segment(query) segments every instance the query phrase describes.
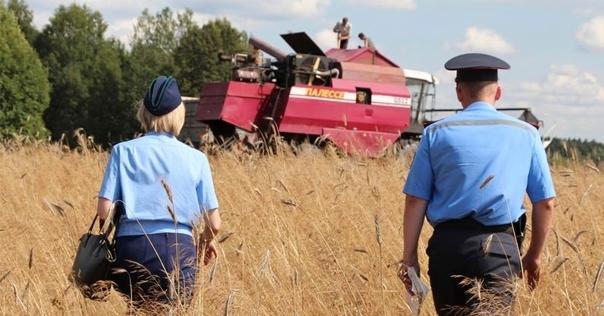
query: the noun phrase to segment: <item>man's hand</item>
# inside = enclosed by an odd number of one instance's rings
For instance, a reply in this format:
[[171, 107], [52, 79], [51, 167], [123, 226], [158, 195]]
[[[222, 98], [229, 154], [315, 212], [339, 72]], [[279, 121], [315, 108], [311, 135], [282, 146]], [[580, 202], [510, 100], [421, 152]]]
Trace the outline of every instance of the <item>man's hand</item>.
[[206, 242], [205, 241], [199, 244], [198, 252], [200, 256], [203, 254], [203, 261], [204, 265], [207, 265], [212, 259], [213, 258], [217, 256], [216, 245], [215, 239], [210, 241]]
[[420, 268], [418, 263], [417, 260], [413, 261], [409, 261], [403, 260], [399, 268], [398, 275], [401, 280], [405, 286], [405, 287], [407, 291], [410, 295], [414, 295], [416, 294], [412, 292], [412, 281], [408, 274], [408, 270], [411, 269], [415, 269], [416, 274], [419, 276], [420, 274]]
[[522, 258], [523, 272], [526, 271], [528, 285], [531, 290], [535, 289], [539, 280], [540, 274], [540, 257], [544, 250], [548, 233], [550, 229], [554, 213], [554, 198], [549, 198], [533, 203], [533, 208], [531, 220], [532, 227], [531, 234], [531, 241], [525, 256]]
[[521, 273], [520, 277], [524, 277], [524, 270], [526, 272], [527, 280], [530, 290], [534, 290], [538, 283], [540, 276], [540, 259], [537, 257], [527, 255], [522, 258], [522, 262], [523, 270]]
[[403, 249], [402, 264], [399, 270], [399, 276], [405, 285], [408, 292], [412, 295], [415, 295], [411, 290], [411, 280], [407, 273], [408, 269], [413, 268], [418, 276], [419, 277], [420, 270], [417, 252], [419, 238], [423, 224], [428, 201], [411, 195], [406, 195], [405, 205], [403, 227]]

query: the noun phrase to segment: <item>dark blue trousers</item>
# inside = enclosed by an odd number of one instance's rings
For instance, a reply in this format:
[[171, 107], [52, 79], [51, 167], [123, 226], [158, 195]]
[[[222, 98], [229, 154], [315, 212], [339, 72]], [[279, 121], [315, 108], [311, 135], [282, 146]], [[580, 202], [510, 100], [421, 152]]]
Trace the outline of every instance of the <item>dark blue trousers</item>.
[[[499, 315], [506, 309], [511, 309], [514, 301], [515, 295], [511, 281], [517, 276], [520, 270], [520, 257], [516, 240], [514, 236], [505, 232], [490, 232], [458, 227], [445, 227], [440, 229], [437, 225], [430, 240], [426, 251], [429, 258], [429, 274], [432, 293], [436, 310], [439, 315], [468, 315], [471, 311], [484, 310]], [[481, 284], [478, 289], [472, 279], [478, 280]]]
[[135, 306], [145, 303], [159, 303], [173, 305], [178, 303], [187, 305], [191, 302], [197, 269], [197, 251], [191, 236], [172, 233], [163, 233], [144, 236], [125, 236], [116, 238], [116, 260], [112, 266], [113, 279], [117, 286], [117, 290], [130, 298]]

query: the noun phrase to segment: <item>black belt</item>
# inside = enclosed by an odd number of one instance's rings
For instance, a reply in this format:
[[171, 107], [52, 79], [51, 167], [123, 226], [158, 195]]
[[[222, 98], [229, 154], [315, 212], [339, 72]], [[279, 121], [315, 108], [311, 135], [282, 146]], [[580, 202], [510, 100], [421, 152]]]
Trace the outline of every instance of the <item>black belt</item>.
[[489, 233], [495, 233], [504, 232], [509, 234], [514, 235], [513, 224], [493, 225], [488, 226], [481, 223], [470, 217], [464, 217], [466, 218], [449, 220], [436, 225], [435, 229], [450, 228], [466, 229]]
[[503, 232], [512, 235], [515, 239], [522, 255], [522, 246], [524, 239], [524, 230], [525, 232], [527, 218], [525, 212], [517, 222], [508, 224], [488, 226], [484, 225], [470, 217], [445, 221], [436, 225], [435, 229], [448, 228], [467, 229], [487, 233], [496, 233]]

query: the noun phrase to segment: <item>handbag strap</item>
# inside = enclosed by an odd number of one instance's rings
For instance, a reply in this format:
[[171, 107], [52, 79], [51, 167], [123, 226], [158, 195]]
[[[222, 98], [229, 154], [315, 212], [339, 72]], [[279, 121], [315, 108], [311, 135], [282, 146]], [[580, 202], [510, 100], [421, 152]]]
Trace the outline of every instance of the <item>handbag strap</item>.
[[98, 213], [97, 212], [89, 228], [88, 232], [91, 233], [95, 223], [96, 223], [96, 221], [98, 217]]
[[[122, 209], [115, 205], [114, 205], [111, 213], [111, 219], [106, 220], [105, 224], [101, 228], [100, 235], [107, 237], [111, 234], [112, 231], [117, 230], [117, 228], [120, 218], [124, 213]], [[97, 220], [99, 216], [95, 211], [95, 216], [89, 228], [88, 232], [91, 233]], [[102, 229], [108, 227], [104, 230]], [[120, 203], [122, 202], [117, 202]]]
[[[117, 231], [121, 217], [125, 214], [125, 210], [122, 201], [117, 201], [113, 203], [113, 204], [108, 215], [108, 217], [103, 226], [101, 230], [100, 234], [105, 237], [112, 243], [115, 237], [115, 233], [117, 233]], [[113, 231], [115, 232], [112, 238], [109, 240], [109, 237]]]

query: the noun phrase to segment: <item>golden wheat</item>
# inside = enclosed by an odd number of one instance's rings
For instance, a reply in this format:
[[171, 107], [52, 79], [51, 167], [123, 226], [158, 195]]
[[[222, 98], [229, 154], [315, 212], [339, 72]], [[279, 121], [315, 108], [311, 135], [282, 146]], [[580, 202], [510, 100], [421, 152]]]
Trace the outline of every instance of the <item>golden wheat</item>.
[[[303, 152], [296, 155], [280, 148], [275, 155], [244, 154], [239, 156], [220, 151], [209, 156], [223, 220], [217, 259], [209, 265], [200, 267], [195, 297], [189, 315], [408, 315], [404, 287], [397, 276], [398, 263], [402, 254], [402, 214], [404, 197], [401, 192], [411, 159], [410, 155], [392, 156], [370, 160], [340, 156], [333, 150], [321, 155]], [[39, 143], [6, 143], [0, 150], [0, 206], [0, 313], [15, 315], [125, 315], [129, 304], [112, 291], [106, 302], [88, 301], [69, 283], [67, 276], [71, 266], [79, 236], [88, 228], [96, 210], [96, 197], [108, 156], [81, 138], [79, 150], [68, 150], [64, 146]], [[604, 286], [599, 281], [603, 265], [604, 215], [600, 207], [604, 202], [604, 178], [595, 166], [571, 162], [568, 166], [552, 166], [558, 195], [553, 231], [542, 259], [543, 275], [536, 291], [530, 292], [523, 284], [519, 288], [518, 313], [522, 315], [603, 315]], [[427, 280], [427, 259], [425, 249], [431, 230], [426, 224], [420, 240], [421, 278]], [[428, 297], [420, 314], [433, 315], [432, 300]]]

